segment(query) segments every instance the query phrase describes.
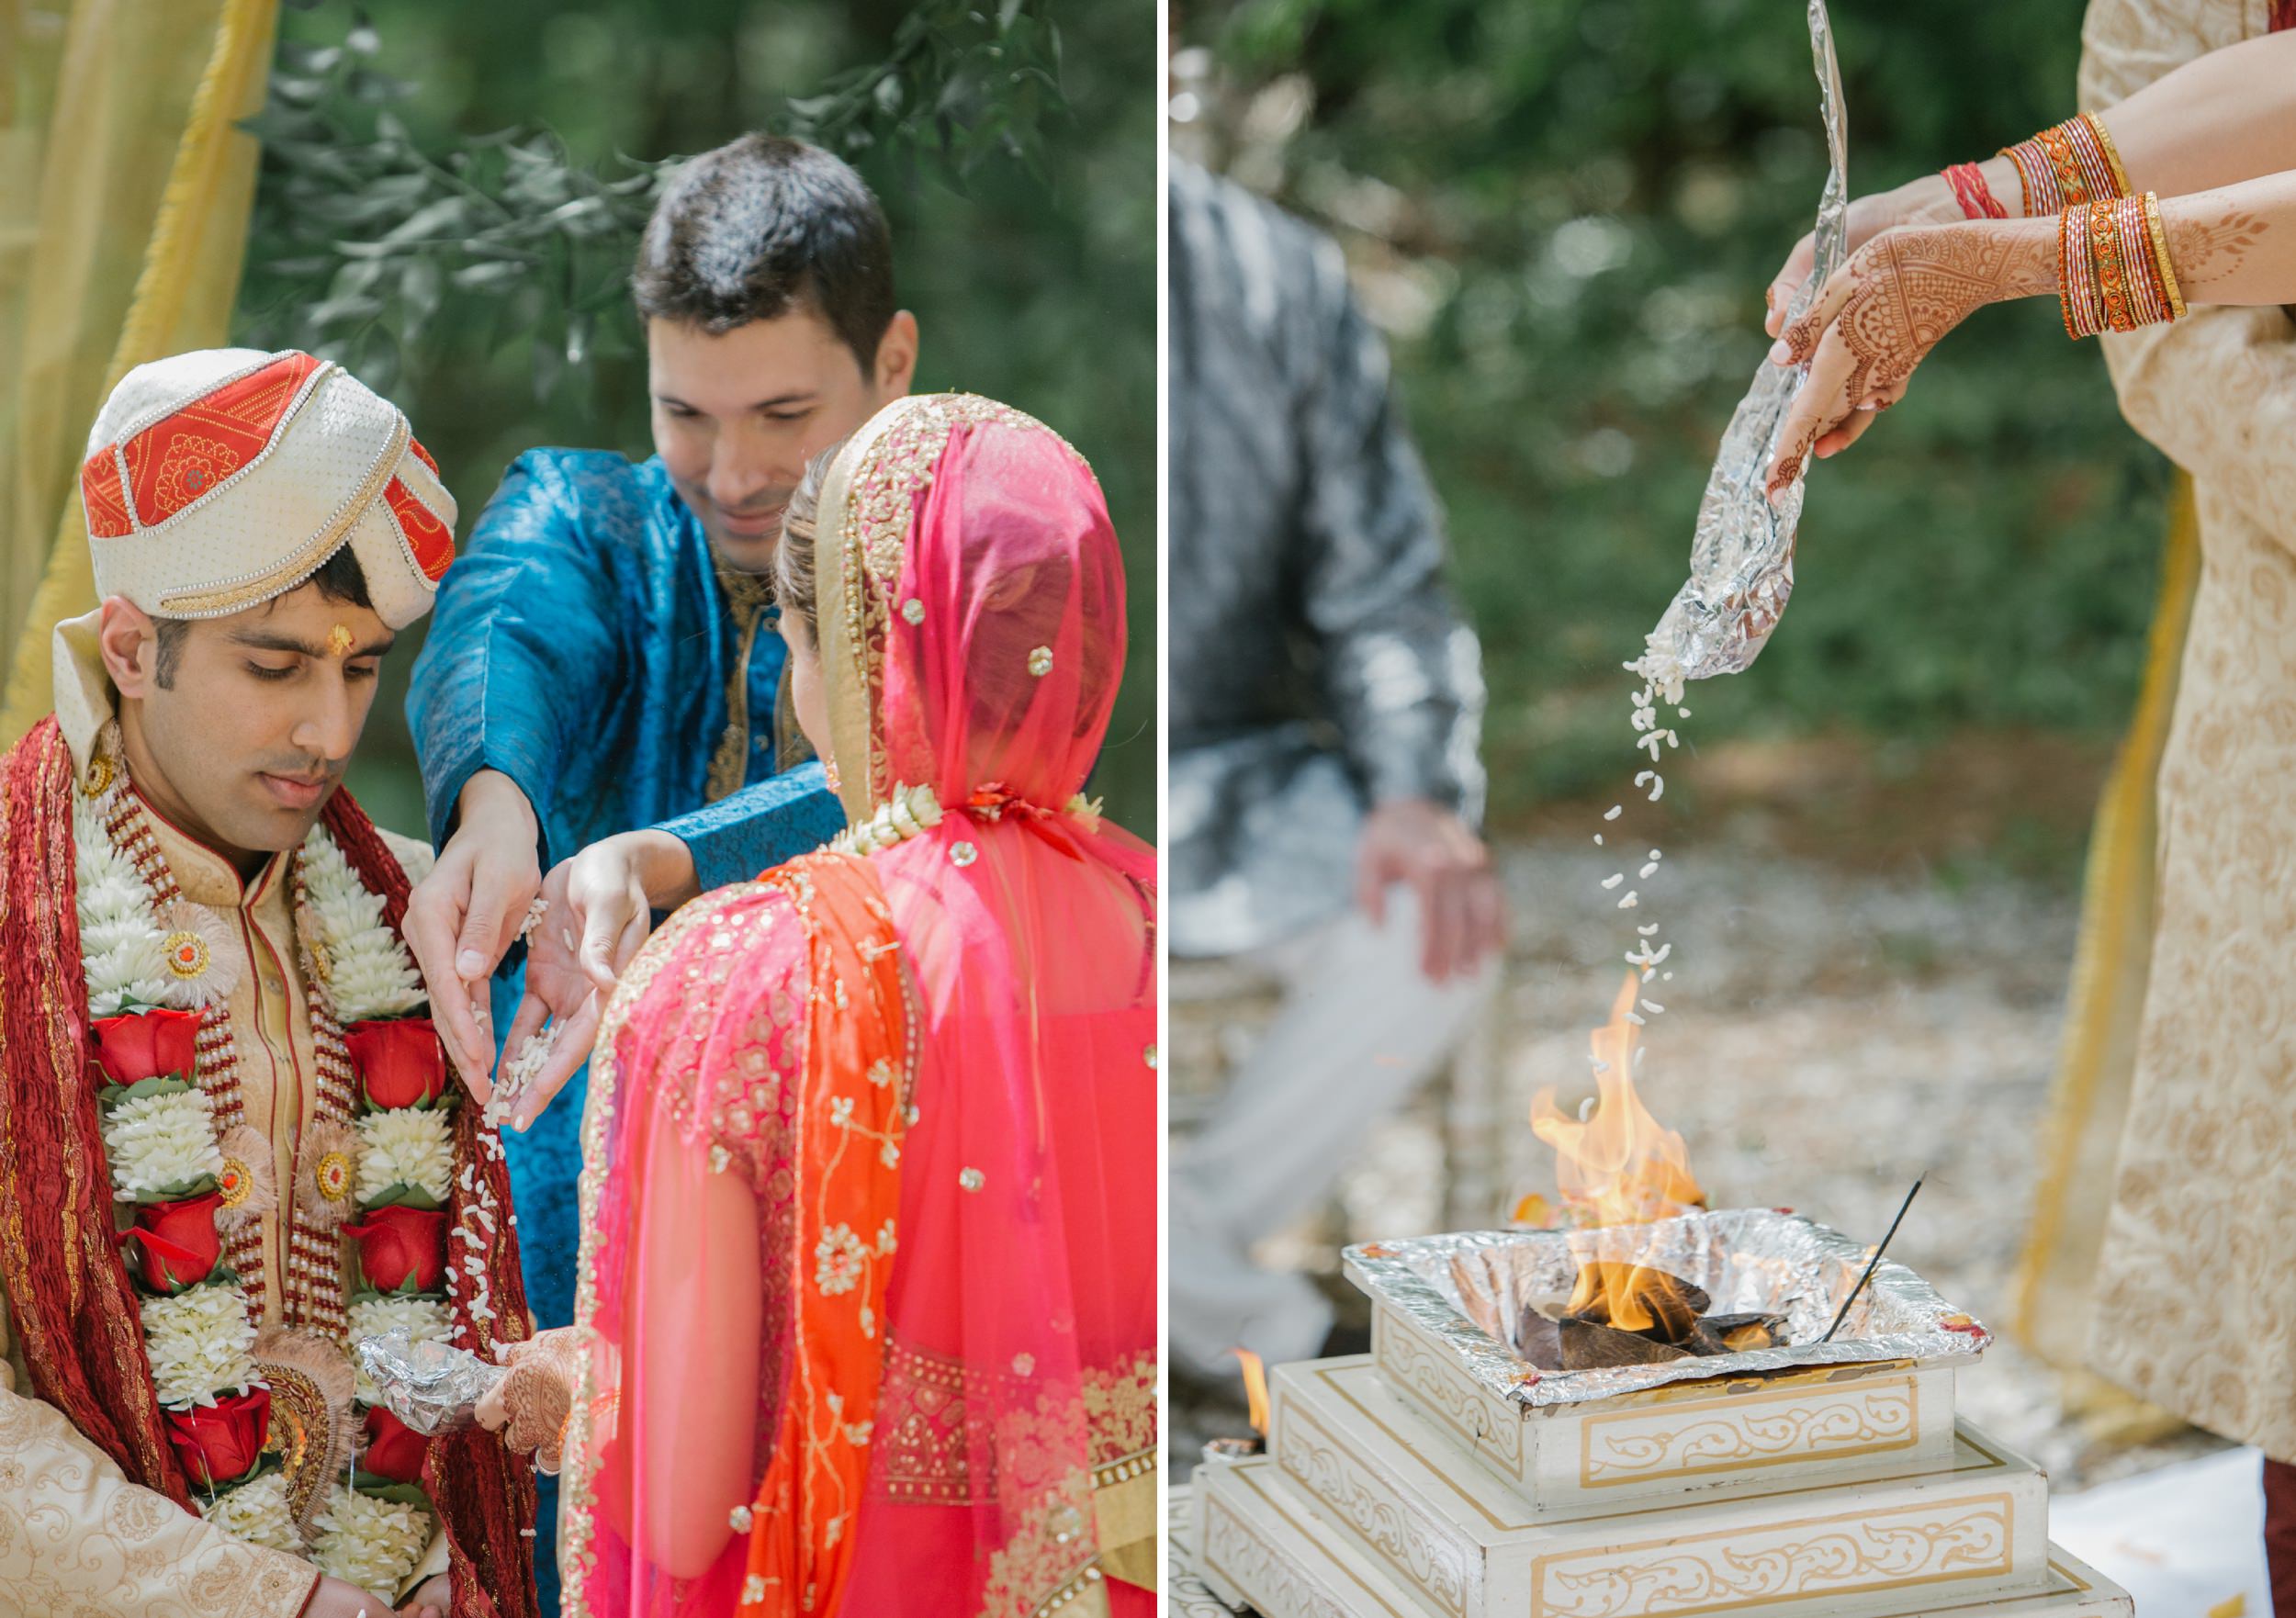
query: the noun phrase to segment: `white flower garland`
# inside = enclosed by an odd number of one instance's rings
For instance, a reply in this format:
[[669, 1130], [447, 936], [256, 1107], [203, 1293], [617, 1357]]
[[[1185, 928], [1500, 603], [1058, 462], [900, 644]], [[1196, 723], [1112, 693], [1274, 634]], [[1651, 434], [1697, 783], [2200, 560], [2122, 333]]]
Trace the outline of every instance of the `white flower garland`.
[[888, 798], [869, 819], [855, 823], [831, 840], [830, 847], [837, 851], [865, 856], [919, 835], [939, 825], [945, 815], [930, 784], [895, 787]]
[[228, 1489], [210, 1500], [195, 1500], [202, 1517], [239, 1540], [292, 1555], [300, 1555], [301, 1545], [289, 1504], [285, 1474], [270, 1471], [245, 1484]]
[[449, 1115], [445, 1110], [402, 1107], [369, 1112], [355, 1122], [363, 1144], [358, 1164], [357, 1195], [362, 1204], [371, 1202], [395, 1185], [418, 1188], [443, 1207], [453, 1182], [454, 1146]]
[[[78, 922], [91, 1018], [111, 1017], [137, 1006], [186, 1010], [229, 1003], [238, 962], [219, 947], [213, 919], [185, 905], [163, 917], [145, 875], [113, 838], [111, 824], [125, 781], [115, 776], [97, 792], [74, 792], [72, 803]], [[383, 920], [383, 897], [368, 891], [322, 826], [314, 826], [302, 848], [306, 912], [296, 919], [312, 953], [319, 993], [340, 1024], [401, 1016], [421, 1008], [426, 996], [411, 956]], [[256, 1334], [249, 1298], [238, 1284], [220, 1279], [140, 1302], [148, 1354], [160, 1403], [174, 1410], [204, 1406], [261, 1384], [251, 1353]], [[118, 1198], [127, 1201], [224, 1172], [212, 1102], [195, 1089], [123, 1101], [109, 1109], [102, 1129]], [[357, 1494], [337, 1485], [309, 1554], [328, 1573], [366, 1588], [395, 1592], [428, 1548], [433, 1524], [428, 1508]], [[414, 1185], [444, 1202], [451, 1183], [453, 1147], [445, 1113], [396, 1108], [362, 1121], [382, 1184]], [[302, 1549], [282, 1475], [273, 1472], [219, 1490], [198, 1502], [203, 1516], [244, 1541], [295, 1554]], [[433, 1298], [390, 1298], [352, 1306], [352, 1338], [396, 1326], [419, 1340], [451, 1341], [449, 1306]], [[361, 1374], [359, 1398], [370, 1403], [377, 1390]]]
[[338, 1484], [332, 1488], [327, 1507], [316, 1522], [320, 1532], [309, 1558], [325, 1573], [366, 1590], [396, 1594], [399, 1587], [415, 1567], [428, 1546], [433, 1528], [430, 1512], [422, 1507], [354, 1492]]
[[[854, 824], [832, 838], [828, 846], [833, 851], [866, 856], [919, 836], [939, 826], [946, 814], [930, 784], [912, 786], [895, 785], [885, 802], [868, 819]], [[1076, 821], [1084, 831], [1097, 836], [1102, 825], [1101, 801], [1078, 792], [1064, 804], [1062, 813]]]
[[116, 1016], [132, 1003], [190, 1010], [196, 1003], [189, 988], [168, 971], [162, 930], [146, 882], [126, 854], [114, 846], [107, 826], [117, 786], [93, 797], [75, 790], [73, 802], [77, 916], [91, 1020]]
[[305, 940], [317, 963], [321, 991], [337, 1022], [343, 1025], [408, 1015], [424, 1005], [427, 995], [411, 954], [384, 921], [384, 899], [366, 887], [322, 825], [315, 825], [303, 843], [301, 870], [308, 906], [305, 921], [311, 934]]
[[256, 1335], [243, 1291], [233, 1284], [208, 1284], [195, 1287], [176, 1296], [145, 1298], [141, 1309], [148, 1354], [160, 1403], [174, 1410], [214, 1406], [222, 1394], [243, 1392], [258, 1380], [250, 1354]]
[[121, 1100], [107, 1109], [103, 1130], [117, 1200], [131, 1202], [173, 1186], [222, 1174], [226, 1162], [218, 1144], [210, 1099], [197, 1088]]

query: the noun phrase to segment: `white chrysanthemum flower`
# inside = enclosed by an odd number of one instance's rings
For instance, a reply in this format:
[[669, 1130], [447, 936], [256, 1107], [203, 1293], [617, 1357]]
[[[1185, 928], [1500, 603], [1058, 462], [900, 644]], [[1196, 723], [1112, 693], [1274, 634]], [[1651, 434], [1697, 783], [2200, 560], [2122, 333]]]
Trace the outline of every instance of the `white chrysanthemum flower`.
[[169, 972], [150, 890], [133, 865], [113, 845], [98, 808], [84, 797], [74, 797], [76, 913], [92, 1017], [115, 1016], [131, 1004], [178, 1005], [186, 1002], [186, 993]]
[[195, 1088], [167, 1094], [129, 1098], [108, 1109], [103, 1133], [117, 1197], [125, 1201], [221, 1173], [225, 1164], [216, 1140], [208, 1096]]
[[300, 1555], [301, 1547], [288, 1500], [286, 1479], [282, 1473], [271, 1472], [220, 1494], [211, 1500], [194, 1498], [201, 1515], [236, 1539], [281, 1552]]
[[383, 921], [383, 897], [367, 890], [322, 826], [314, 826], [303, 845], [301, 867], [309, 919], [328, 963], [324, 989], [337, 1021], [346, 1023], [406, 1015], [422, 1006], [427, 997], [409, 951]]
[[357, 1192], [362, 1204], [372, 1200], [395, 1185], [417, 1187], [443, 1204], [451, 1186], [454, 1153], [450, 1115], [446, 1111], [403, 1107], [370, 1112], [356, 1122], [364, 1144], [359, 1162]]
[[[88, 991], [91, 1018], [117, 1016], [132, 1006], [169, 1006], [182, 993], [166, 972], [156, 936], [146, 949], [93, 952], [84, 957], [84, 976]], [[158, 964], [156, 974], [150, 969]]]
[[[445, 1302], [425, 1297], [376, 1297], [355, 1302], [349, 1310], [347, 1342], [355, 1366], [355, 1344], [363, 1339], [402, 1331], [412, 1343], [434, 1343], [451, 1346], [453, 1329]], [[357, 1398], [369, 1405], [380, 1401], [380, 1392], [361, 1366], [357, 1371]]]
[[419, 1563], [433, 1532], [431, 1515], [423, 1507], [360, 1494], [336, 1485], [332, 1488], [326, 1508], [316, 1522], [320, 1534], [309, 1556], [324, 1573], [366, 1590], [394, 1592]]
[[214, 1405], [220, 1395], [243, 1391], [257, 1376], [250, 1354], [256, 1334], [242, 1290], [234, 1285], [198, 1286], [174, 1297], [146, 1298], [141, 1305], [147, 1351], [160, 1403], [174, 1409]]

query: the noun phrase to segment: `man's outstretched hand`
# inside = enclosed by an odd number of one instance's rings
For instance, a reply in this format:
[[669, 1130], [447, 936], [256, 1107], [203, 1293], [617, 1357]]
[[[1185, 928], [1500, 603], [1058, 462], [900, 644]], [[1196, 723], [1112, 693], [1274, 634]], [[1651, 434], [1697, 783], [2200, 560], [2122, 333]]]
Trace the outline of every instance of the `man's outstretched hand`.
[[444, 1045], [471, 1092], [482, 1104], [490, 1098], [494, 1051], [488, 982], [519, 930], [541, 886], [538, 826], [534, 810], [517, 783], [497, 770], [482, 770], [472, 776], [460, 795], [458, 824], [431, 872], [410, 896], [403, 931], [424, 979]]
[[1504, 902], [1486, 844], [1457, 815], [1426, 799], [1400, 799], [1377, 805], [1367, 819], [1358, 847], [1356, 899], [1375, 926], [1385, 926], [1388, 887], [1399, 882], [1411, 887], [1418, 900], [1422, 925], [1421, 971], [1431, 982], [1440, 983], [1474, 975], [1488, 959], [1503, 951], [1507, 936]]

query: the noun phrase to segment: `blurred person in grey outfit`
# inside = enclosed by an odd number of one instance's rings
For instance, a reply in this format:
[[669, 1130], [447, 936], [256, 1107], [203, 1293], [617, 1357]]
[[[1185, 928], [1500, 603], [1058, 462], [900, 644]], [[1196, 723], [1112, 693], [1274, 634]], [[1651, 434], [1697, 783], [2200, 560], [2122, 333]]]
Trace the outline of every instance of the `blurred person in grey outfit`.
[[1202, 1376], [1232, 1372], [1232, 1348], [1244, 1345], [1272, 1363], [1314, 1356], [1332, 1335], [1331, 1308], [1308, 1278], [1255, 1265], [1250, 1248], [1324, 1197], [1367, 1130], [1443, 1061], [1492, 983], [1505, 933], [1502, 896], [1479, 826], [1485, 782], [1477, 749], [1484, 695], [1478, 643], [1446, 593], [1440, 514], [1391, 398], [1384, 346], [1352, 298], [1337, 245], [1243, 189], [1175, 159], [1170, 208], [1170, 783], [1166, 851], [1169, 942], [1175, 957], [1223, 958], [1283, 985], [1282, 1009], [1195, 1134], [1175, 1149], [1171, 1178], [1170, 1339], [1179, 1365]]

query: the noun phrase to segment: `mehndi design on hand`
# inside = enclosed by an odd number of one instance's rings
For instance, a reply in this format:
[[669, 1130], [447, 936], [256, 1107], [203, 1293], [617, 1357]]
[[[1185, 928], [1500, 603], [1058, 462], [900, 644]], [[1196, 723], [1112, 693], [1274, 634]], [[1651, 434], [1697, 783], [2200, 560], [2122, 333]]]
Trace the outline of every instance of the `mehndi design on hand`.
[[1814, 445], [1861, 410], [1877, 409], [1901, 396], [1915, 368], [1944, 336], [1984, 303], [2053, 289], [2044, 261], [2037, 275], [2023, 231], [1988, 222], [1889, 231], [1867, 243], [1827, 283], [1816, 303], [1781, 337], [1782, 363], [1810, 364], [1811, 375], [1787, 418], [1767, 489], [1773, 495], [1795, 480]]

